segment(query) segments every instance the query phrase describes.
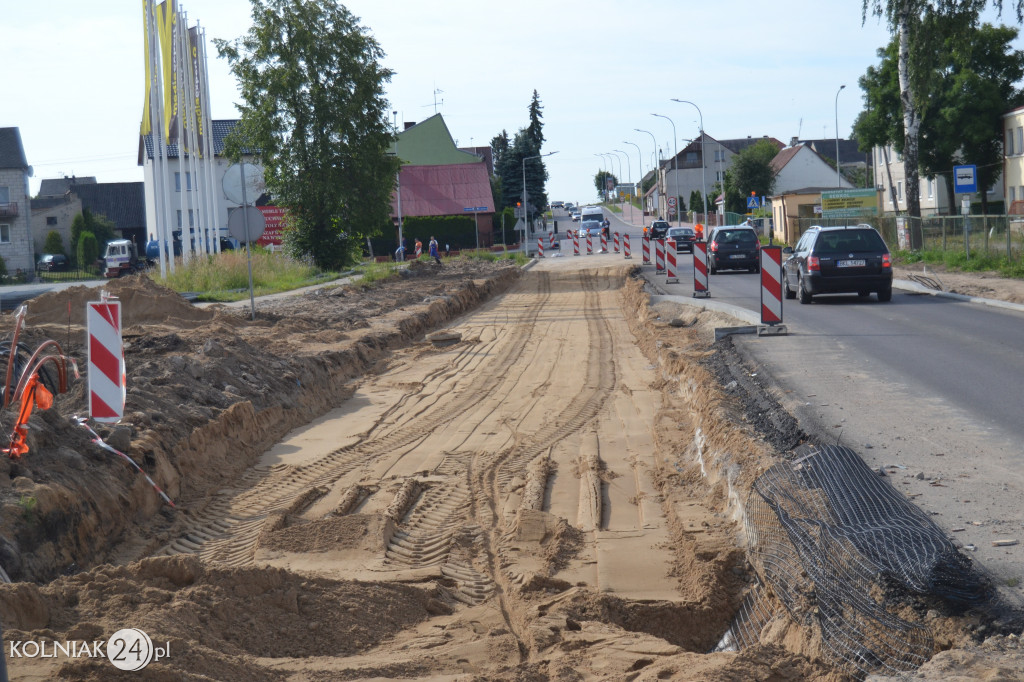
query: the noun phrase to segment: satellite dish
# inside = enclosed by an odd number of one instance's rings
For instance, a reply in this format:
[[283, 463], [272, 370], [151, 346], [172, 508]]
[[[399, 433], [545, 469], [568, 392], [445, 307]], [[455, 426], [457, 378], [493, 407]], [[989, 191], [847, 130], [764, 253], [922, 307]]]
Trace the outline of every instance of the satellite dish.
[[[259, 239], [265, 231], [266, 221], [261, 211], [253, 206], [241, 206], [233, 209], [229, 216], [228, 227], [229, 235], [242, 243], [252, 243]], [[248, 229], [248, 235], [246, 231], [246, 222]]]
[[226, 171], [222, 181], [222, 188], [228, 200], [239, 205], [246, 205], [254, 203], [265, 191], [265, 185], [262, 170], [253, 164], [243, 163], [230, 166]]

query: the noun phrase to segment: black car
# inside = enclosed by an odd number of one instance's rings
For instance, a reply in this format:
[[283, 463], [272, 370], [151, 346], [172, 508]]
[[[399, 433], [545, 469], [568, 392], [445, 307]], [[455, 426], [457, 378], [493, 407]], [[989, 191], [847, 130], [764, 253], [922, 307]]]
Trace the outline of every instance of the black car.
[[648, 230], [647, 235], [650, 239], [662, 239], [666, 237], [668, 230], [670, 226], [668, 222], [664, 220], [654, 220]]
[[757, 234], [752, 227], [740, 226], [722, 226], [713, 229], [708, 238], [708, 267], [711, 275], [721, 270], [740, 269], [745, 269], [755, 273], [760, 271], [760, 245]]
[[893, 275], [890, 252], [880, 234], [871, 225], [861, 224], [854, 226], [826, 227], [812, 226], [803, 234], [795, 247], [782, 249], [788, 257], [783, 264], [783, 289], [787, 298], [792, 299], [799, 295], [800, 303], [810, 303], [814, 295], [832, 293], [855, 293], [864, 298], [875, 292], [880, 302], [891, 301]]
[[48, 272], [65, 271], [69, 270], [70, 265], [67, 256], [60, 254], [43, 254], [36, 264], [35, 268], [37, 272]]
[[696, 240], [696, 234], [694, 229], [689, 227], [673, 227], [668, 230], [667, 237], [675, 242], [677, 253], [692, 253], [694, 248], [694, 243]]

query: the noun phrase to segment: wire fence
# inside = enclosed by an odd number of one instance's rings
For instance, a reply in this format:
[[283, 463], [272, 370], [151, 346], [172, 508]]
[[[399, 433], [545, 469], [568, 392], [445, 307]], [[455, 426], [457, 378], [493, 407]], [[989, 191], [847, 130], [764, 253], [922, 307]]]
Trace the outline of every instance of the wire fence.
[[783, 617], [820, 632], [823, 654], [839, 667], [855, 675], [877, 673], [900, 674], [920, 667], [933, 654], [933, 638], [927, 627], [897, 614], [893, 606], [915, 594], [939, 600], [960, 609], [987, 603], [996, 596], [992, 581], [963, 556], [935, 523], [867, 465], [850, 448], [824, 445], [770, 468], [756, 480], [747, 500], [744, 519], [749, 558], [760, 583], [747, 597], [718, 649], [741, 649], [756, 645], [766, 625]]
[[1010, 262], [1021, 262], [1024, 257], [1024, 216], [990, 215], [974, 215], [970, 216], [939, 216], [920, 218], [885, 216], [881, 217], [849, 218], [790, 218], [786, 234], [792, 236], [793, 244], [811, 225], [834, 226], [862, 223], [870, 224], [877, 229], [891, 249], [919, 251], [934, 251], [982, 254], [996, 258], [1006, 257]]

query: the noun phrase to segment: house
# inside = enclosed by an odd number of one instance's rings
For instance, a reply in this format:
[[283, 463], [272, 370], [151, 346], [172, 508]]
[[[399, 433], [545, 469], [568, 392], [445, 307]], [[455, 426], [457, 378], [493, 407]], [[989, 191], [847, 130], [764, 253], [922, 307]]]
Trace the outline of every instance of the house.
[[[872, 153], [876, 179], [876, 188], [883, 194], [878, 208], [884, 213], [903, 213], [907, 212], [906, 181], [906, 174], [902, 155], [891, 146], [874, 146]], [[921, 215], [925, 217], [932, 215], [952, 215], [960, 212], [960, 199], [967, 195], [951, 196], [951, 180], [952, 168], [949, 173], [937, 174], [931, 178], [919, 176], [919, 191]], [[988, 203], [998, 202], [1003, 198], [1004, 174], [987, 193]], [[973, 204], [981, 205], [980, 194], [976, 193], [969, 196]]]
[[[1004, 191], [1004, 204], [1009, 212], [1013, 212], [1014, 202], [1024, 201], [1024, 107], [1019, 107], [1003, 114], [1004, 144], [1003, 172], [1002, 176]], [[1022, 204], [1017, 203], [1018, 209]]]
[[865, 172], [872, 167], [872, 157], [870, 153], [860, 152], [859, 143], [856, 139], [837, 139], [833, 138], [813, 139], [799, 139], [795, 137], [790, 140], [790, 147], [803, 144], [808, 146], [829, 162], [834, 170], [835, 162], [837, 141], [841, 168], [845, 171], [857, 170], [861, 172]]
[[7, 272], [11, 274], [34, 272], [34, 251], [31, 234], [29, 180], [33, 172], [27, 161], [18, 127], [0, 128], [0, 256], [4, 260]]
[[[223, 180], [228, 168], [233, 165], [223, 154], [225, 139], [239, 121], [233, 119], [212, 121], [211, 126], [214, 158], [212, 179], [206, 176], [205, 165], [197, 161], [195, 174], [190, 166], [191, 161], [188, 153], [181, 155], [177, 144], [170, 144], [165, 146], [168, 166], [169, 207], [172, 232], [181, 231], [186, 222], [191, 229], [200, 229], [201, 202], [208, 194], [213, 196], [214, 229], [226, 238], [229, 212], [240, 205], [228, 199], [223, 190]], [[150, 133], [140, 137], [138, 164], [144, 167], [144, 184], [146, 215], [145, 224], [149, 238], [155, 238], [157, 175], [160, 164], [155, 163], [156, 159], [154, 139]], [[251, 155], [243, 154], [242, 162], [260, 166]], [[250, 197], [249, 201], [255, 204], [260, 197]]]
[[[41, 254], [49, 233], [55, 231], [60, 235], [66, 253], [70, 252], [72, 220], [86, 208], [96, 215], [103, 215], [113, 223], [119, 237], [133, 240], [144, 251], [146, 236], [144, 186], [143, 182], [97, 183], [94, 178], [85, 178], [81, 184], [74, 178], [43, 179], [38, 196], [31, 200], [31, 227], [35, 252]], [[53, 194], [63, 191], [58, 197]]]
[[[413, 124], [407, 123], [404, 130], [398, 134], [397, 148], [392, 148], [403, 162], [399, 175], [399, 188], [392, 196], [392, 215], [397, 226], [399, 203], [402, 219], [414, 216], [475, 216], [480, 246], [491, 246], [493, 242], [493, 219], [495, 211], [487, 162], [485, 156], [458, 149], [440, 113], [421, 122]], [[480, 211], [466, 211], [478, 207]], [[466, 247], [476, 244], [462, 244]]]
[[831, 187], [835, 189], [850, 189], [854, 186], [842, 176], [817, 152], [808, 145], [803, 143], [781, 149], [769, 164], [775, 176], [774, 192], [779, 196], [793, 190], [815, 186]]

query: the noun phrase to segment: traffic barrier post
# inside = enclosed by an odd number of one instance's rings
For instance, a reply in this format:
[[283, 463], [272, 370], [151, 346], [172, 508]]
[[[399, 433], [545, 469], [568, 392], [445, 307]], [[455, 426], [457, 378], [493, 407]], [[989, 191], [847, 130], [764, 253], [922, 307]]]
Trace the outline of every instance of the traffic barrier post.
[[601, 250], [602, 253], [607, 253], [607, 238], [604, 232], [602, 231], [600, 236]]
[[544, 258], [544, 241], [541, 236], [538, 240], [538, 258]]
[[708, 273], [707, 246], [706, 242], [700, 241], [694, 243], [693, 254], [694, 290], [693, 297], [710, 297], [710, 293], [708, 285]]
[[655, 239], [655, 259], [656, 273], [663, 273], [665, 268], [665, 241], [663, 238]]
[[642, 239], [642, 264], [650, 264], [650, 239], [645, 235]]
[[679, 280], [676, 274], [676, 242], [670, 238], [666, 243], [666, 251], [665, 255], [666, 259], [666, 265], [665, 269], [667, 278], [665, 283], [678, 283]]
[[573, 256], [580, 256], [580, 249], [578, 232], [574, 231], [572, 236], [573, 242], [573, 249], [574, 251]]
[[631, 259], [630, 246], [630, 238], [628, 234], [624, 234], [624, 259]]
[[613, 233], [613, 245], [614, 253], [620, 253], [619, 244], [619, 234], [617, 231]]
[[783, 323], [782, 277], [781, 246], [762, 246], [759, 253], [761, 285], [761, 324], [757, 328], [757, 336], [768, 335], [782, 335], [788, 333]]
[[587, 254], [585, 255], [592, 255], [593, 253], [592, 237], [588, 229], [586, 238]]
[[123, 349], [120, 301], [107, 299], [100, 301], [87, 303], [86, 313], [88, 341], [88, 383], [90, 416], [97, 422], [117, 423], [123, 416], [126, 394], [126, 375]]

